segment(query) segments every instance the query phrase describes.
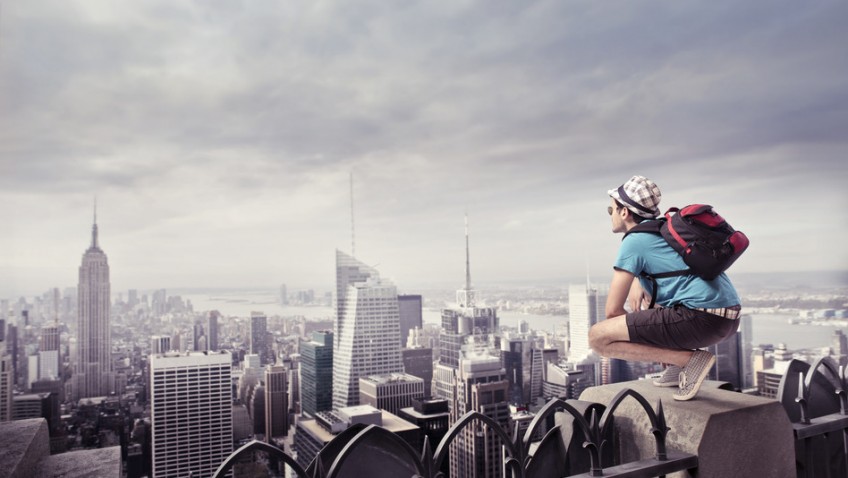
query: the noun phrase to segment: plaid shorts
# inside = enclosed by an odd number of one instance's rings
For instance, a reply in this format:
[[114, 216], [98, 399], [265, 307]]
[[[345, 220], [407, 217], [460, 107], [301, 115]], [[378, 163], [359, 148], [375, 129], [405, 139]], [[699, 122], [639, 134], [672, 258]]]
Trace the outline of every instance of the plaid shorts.
[[670, 349], [685, 349], [690, 350], [700, 348], [719, 343], [737, 331], [739, 324], [739, 320], [733, 320], [701, 310], [691, 309], [681, 306], [676, 306], [667, 308], [656, 308], [627, 313], [626, 320], [630, 342], [639, 343]]

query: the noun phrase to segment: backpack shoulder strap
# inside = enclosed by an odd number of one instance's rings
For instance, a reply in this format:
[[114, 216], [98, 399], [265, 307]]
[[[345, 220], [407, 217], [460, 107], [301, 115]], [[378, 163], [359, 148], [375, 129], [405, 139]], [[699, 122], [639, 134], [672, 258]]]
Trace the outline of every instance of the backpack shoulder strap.
[[625, 233], [622, 240], [630, 234], [635, 233], [649, 233], [657, 235], [661, 235], [661, 229], [664, 223], [665, 223], [665, 219], [657, 219], [655, 220], [647, 220], [643, 221], [635, 226]]

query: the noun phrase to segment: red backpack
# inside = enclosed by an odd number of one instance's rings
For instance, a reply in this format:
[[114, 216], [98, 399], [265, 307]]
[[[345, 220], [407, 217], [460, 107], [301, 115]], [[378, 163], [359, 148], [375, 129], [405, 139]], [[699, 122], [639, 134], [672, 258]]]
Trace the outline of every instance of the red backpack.
[[642, 273], [642, 276], [649, 278], [653, 285], [651, 308], [655, 303], [657, 287], [656, 279], [691, 274], [696, 275], [707, 281], [713, 280], [732, 265], [750, 245], [746, 234], [736, 230], [708, 205], [694, 204], [681, 209], [671, 208], [665, 213], [664, 217], [657, 220], [644, 221], [638, 224], [625, 234], [645, 232], [661, 235], [671, 247], [680, 254], [689, 269], [652, 274]]

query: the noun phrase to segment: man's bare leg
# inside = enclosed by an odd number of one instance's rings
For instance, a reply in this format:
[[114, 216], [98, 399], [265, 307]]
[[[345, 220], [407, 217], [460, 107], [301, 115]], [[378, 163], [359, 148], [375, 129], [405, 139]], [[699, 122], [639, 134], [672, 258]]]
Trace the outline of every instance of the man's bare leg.
[[604, 320], [591, 327], [589, 334], [590, 347], [603, 357], [644, 362], [659, 362], [677, 365], [682, 367], [686, 365], [692, 355], [693, 351], [689, 350], [669, 349], [642, 344], [630, 342], [629, 332], [626, 324], [625, 315], [615, 317]]

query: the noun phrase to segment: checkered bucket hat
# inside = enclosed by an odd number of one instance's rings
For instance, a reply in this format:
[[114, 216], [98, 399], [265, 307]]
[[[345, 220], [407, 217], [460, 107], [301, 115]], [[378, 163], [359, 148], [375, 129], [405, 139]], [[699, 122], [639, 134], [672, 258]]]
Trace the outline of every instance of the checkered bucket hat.
[[653, 218], [661, 214], [658, 207], [661, 197], [661, 193], [659, 187], [652, 181], [643, 176], [635, 175], [617, 189], [612, 189], [608, 191], [609, 195], [628, 208], [633, 213], [646, 218]]

